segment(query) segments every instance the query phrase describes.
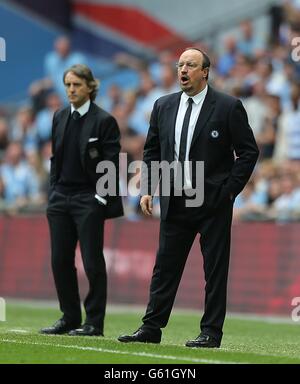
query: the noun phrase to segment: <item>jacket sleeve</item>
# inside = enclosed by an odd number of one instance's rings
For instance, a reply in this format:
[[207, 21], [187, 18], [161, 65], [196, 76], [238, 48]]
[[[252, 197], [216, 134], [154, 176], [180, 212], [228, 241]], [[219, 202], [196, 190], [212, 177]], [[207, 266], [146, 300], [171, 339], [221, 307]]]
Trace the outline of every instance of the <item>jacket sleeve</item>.
[[259, 155], [259, 151], [251, 128], [248, 122], [247, 114], [240, 100], [237, 100], [232, 107], [229, 116], [229, 128], [232, 140], [233, 149], [234, 149], [236, 157], [235, 162], [228, 180], [226, 186], [228, 193], [234, 196], [238, 195], [243, 189], [250, 177], [252, 173]]
[[[109, 114], [101, 124], [101, 161], [102, 166], [97, 165], [97, 178], [98, 180], [96, 186], [97, 194], [103, 198], [108, 199], [111, 197], [119, 195], [119, 156], [121, 147], [120, 144], [120, 133], [118, 125], [114, 117]], [[103, 181], [108, 180], [105, 184]]]
[[141, 195], [154, 195], [159, 181], [159, 169], [158, 165], [161, 159], [160, 142], [159, 138], [158, 117], [158, 101], [156, 101], [151, 114], [149, 128], [144, 148], [143, 156], [141, 180]]
[[55, 183], [56, 175], [56, 164], [55, 159], [56, 161], [55, 154], [55, 139], [56, 121], [56, 111], [53, 116], [52, 126], [51, 143], [52, 150], [52, 154], [50, 158], [50, 188], [53, 188]]

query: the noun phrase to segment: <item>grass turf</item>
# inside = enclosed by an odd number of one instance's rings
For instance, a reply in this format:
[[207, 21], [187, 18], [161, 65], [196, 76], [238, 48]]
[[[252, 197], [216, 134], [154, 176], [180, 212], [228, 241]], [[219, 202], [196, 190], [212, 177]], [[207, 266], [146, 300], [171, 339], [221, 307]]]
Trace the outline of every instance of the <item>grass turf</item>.
[[168, 364], [235, 363], [278, 364], [283, 363], [300, 364], [299, 324], [290, 322], [273, 322], [266, 319], [240, 318], [228, 316], [225, 323], [223, 341], [220, 349], [191, 349], [184, 346], [186, 340], [197, 336], [200, 314], [180, 311], [174, 311], [167, 327], [164, 331], [161, 345], [136, 343], [124, 344], [117, 341], [118, 335], [134, 331], [139, 325], [143, 313], [124, 309], [107, 311], [105, 326], [105, 337], [87, 337], [49, 336], [41, 335], [37, 332], [41, 327], [51, 325], [60, 315], [56, 309], [44, 306], [40, 307], [23, 303], [8, 303], [7, 308], [7, 322], [0, 322], [0, 363], [27, 363], [84, 364], [88, 363], [105, 364]]

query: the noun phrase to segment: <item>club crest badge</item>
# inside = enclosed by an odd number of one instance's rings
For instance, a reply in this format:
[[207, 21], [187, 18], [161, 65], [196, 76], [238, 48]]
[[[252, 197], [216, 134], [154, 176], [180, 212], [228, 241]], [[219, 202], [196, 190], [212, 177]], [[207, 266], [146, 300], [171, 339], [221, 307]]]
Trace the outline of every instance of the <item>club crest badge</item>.
[[95, 159], [95, 158], [99, 157], [99, 153], [97, 149], [95, 148], [90, 148], [89, 151], [89, 155], [91, 159]]
[[211, 137], [215, 139], [219, 137], [219, 132], [217, 130], [213, 130], [212, 132], [211, 130]]

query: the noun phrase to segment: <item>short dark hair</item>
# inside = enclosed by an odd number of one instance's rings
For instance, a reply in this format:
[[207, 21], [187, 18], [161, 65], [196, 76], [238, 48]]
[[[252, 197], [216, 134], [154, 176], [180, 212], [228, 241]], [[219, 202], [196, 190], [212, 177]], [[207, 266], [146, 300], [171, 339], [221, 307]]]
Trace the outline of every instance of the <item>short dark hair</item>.
[[193, 50], [195, 50], [201, 53], [203, 57], [202, 69], [208, 68], [208, 72], [206, 80], [208, 80], [210, 65], [210, 59], [208, 55], [201, 49], [197, 47], [189, 47], [184, 50], [184, 51]]
[[66, 70], [63, 75], [63, 81], [65, 84], [65, 78], [68, 73], [71, 72], [73, 73], [80, 78], [86, 80], [88, 87], [92, 89], [92, 91], [90, 95], [90, 98], [93, 102], [96, 98], [100, 83], [98, 79], [94, 78], [93, 74], [90, 68], [87, 66], [83, 64], [75, 64]]

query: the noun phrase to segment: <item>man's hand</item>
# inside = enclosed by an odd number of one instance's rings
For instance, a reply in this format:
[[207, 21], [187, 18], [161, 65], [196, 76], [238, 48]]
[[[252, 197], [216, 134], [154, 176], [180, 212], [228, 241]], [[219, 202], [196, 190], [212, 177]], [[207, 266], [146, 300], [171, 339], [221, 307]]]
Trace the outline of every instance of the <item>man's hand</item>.
[[141, 197], [140, 204], [142, 211], [146, 216], [151, 216], [152, 214], [152, 196], [148, 195], [145, 195]]

